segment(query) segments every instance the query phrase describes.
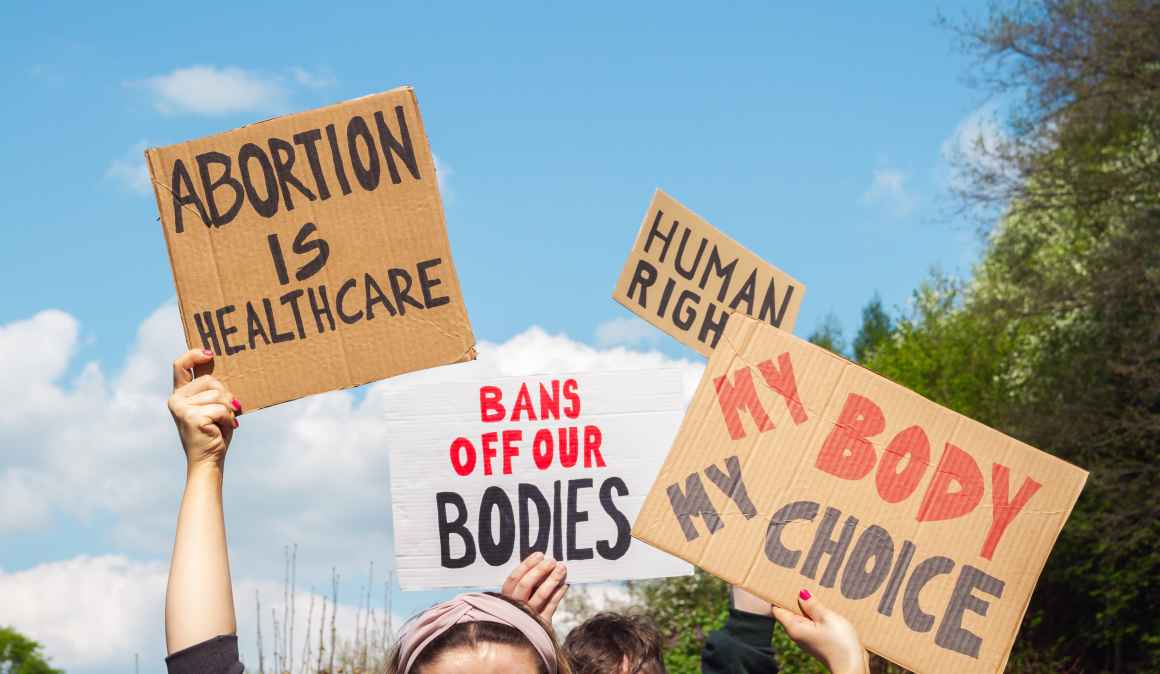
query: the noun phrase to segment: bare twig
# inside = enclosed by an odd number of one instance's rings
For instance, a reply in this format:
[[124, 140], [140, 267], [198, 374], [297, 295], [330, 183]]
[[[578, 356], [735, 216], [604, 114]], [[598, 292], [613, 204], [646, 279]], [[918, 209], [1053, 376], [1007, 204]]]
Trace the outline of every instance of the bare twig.
[[264, 654], [261, 627], [261, 613], [260, 594], [256, 589], [255, 591], [257, 639], [258, 663], [258, 674], [264, 674]]
[[328, 674], [334, 674], [334, 665], [336, 645], [336, 630], [335, 617], [337, 613], [337, 594], [338, 590], [339, 576], [332, 566], [332, 596], [331, 603], [332, 607], [331, 620], [331, 641], [330, 660]]
[[313, 588], [310, 589], [310, 601], [308, 611], [308, 618], [306, 627], [302, 657], [301, 659], [303, 674], [309, 674], [308, 670], [309, 666], [311, 653], [310, 648], [311, 645], [309, 636], [312, 623], [312, 618], [315, 599], [313, 592]]
[[319, 627], [319, 647], [316, 671], [316, 674], [322, 673], [323, 658], [325, 652], [324, 629], [326, 615], [327, 597], [323, 596], [322, 612], [321, 613]]
[[294, 671], [294, 662], [293, 658], [294, 646], [294, 629], [296, 597], [296, 563], [297, 545], [295, 542], [291, 557], [289, 597], [289, 620], [287, 628], [288, 635], [287, 640], [287, 656], [288, 660], [286, 672], [291, 673]]

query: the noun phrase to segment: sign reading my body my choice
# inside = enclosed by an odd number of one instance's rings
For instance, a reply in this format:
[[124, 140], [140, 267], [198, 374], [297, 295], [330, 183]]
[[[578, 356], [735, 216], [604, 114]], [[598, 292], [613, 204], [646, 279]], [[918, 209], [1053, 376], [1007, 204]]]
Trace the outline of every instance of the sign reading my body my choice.
[[689, 574], [689, 564], [631, 538], [630, 527], [676, 433], [684, 407], [682, 377], [677, 369], [498, 378], [458, 384], [436, 384], [400, 390], [386, 397], [396, 564], [403, 590], [500, 585], [513, 565], [535, 550], [567, 563], [570, 582], [637, 579]]
[[798, 588], [807, 587], [855, 624], [868, 648], [915, 672], [1001, 672], [1042, 567], [1087, 478], [1086, 472], [925, 399], [822, 348], [744, 316], [732, 316], [710, 361], [669, 455], [634, 525], [634, 535], [782, 606], [795, 608]]
[[412, 89], [404, 88], [263, 122], [218, 135], [146, 152], [168, 248], [188, 345], [216, 353], [214, 369], [249, 410], [324, 391], [358, 385], [411, 370], [474, 359], [474, 341], [446, 236], [433, 159]]

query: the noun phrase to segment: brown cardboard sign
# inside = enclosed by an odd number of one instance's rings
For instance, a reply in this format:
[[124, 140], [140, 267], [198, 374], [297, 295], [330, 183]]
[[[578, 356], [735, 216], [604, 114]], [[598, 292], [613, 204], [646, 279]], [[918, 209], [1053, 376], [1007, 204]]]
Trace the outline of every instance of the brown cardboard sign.
[[407, 87], [266, 121], [224, 133], [146, 152], [169, 252], [187, 343], [216, 353], [215, 372], [250, 411], [314, 393], [358, 385], [409, 371], [474, 359], [475, 345], [446, 234], [434, 163], [413, 91]]
[[1042, 567], [1085, 482], [1088, 473], [941, 406], [817, 346], [747, 317], [733, 316], [710, 360], [668, 457], [635, 522], [633, 535], [781, 606], [797, 610], [796, 593], [805, 587], [852, 621], [869, 649], [915, 672], [1002, 672]]
[[642, 318], [707, 357], [719, 342], [729, 314], [741, 313], [792, 332], [806, 286], [736, 242], [659, 189], [655, 193], [613, 293], [613, 298]]

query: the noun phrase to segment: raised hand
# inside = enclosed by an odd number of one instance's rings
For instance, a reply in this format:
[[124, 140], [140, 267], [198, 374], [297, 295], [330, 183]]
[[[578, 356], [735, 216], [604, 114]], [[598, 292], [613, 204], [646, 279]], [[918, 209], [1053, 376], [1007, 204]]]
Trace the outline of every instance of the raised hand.
[[554, 613], [563, 599], [569, 587], [566, 585], [567, 571], [565, 564], [545, 556], [540, 552], [533, 552], [516, 567], [505, 581], [501, 591], [504, 596], [526, 602], [547, 622], [551, 622]]
[[805, 616], [800, 616], [793, 612], [776, 606], [772, 607], [773, 616], [782, 624], [790, 638], [806, 651], [819, 660], [834, 674], [867, 674], [869, 670], [866, 652], [854, 627], [846, 618], [827, 607], [804, 588], [799, 594], [799, 605]]
[[213, 352], [202, 350], [189, 350], [173, 362], [173, 392], [168, 401], [168, 407], [174, 419], [190, 466], [208, 463], [221, 467], [234, 430], [238, 426], [237, 416], [243, 411], [241, 405], [219, 380], [209, 374], [194, 378], [192, 371], [194, 366], [212, 362]]
[[224, 459], [242, 406], [219, 380], [207, 374], [194, 378], [192, 368], [212, 362], [213, 352], [191, 349], [173, 362], [173, 392], [168, 401], [187, 459], [186, 483], [180, 509], [167, 589], [165, 612], [167, 650], [171, 654], [218, 636], [235, 634], [236, 629], [222, 499]]

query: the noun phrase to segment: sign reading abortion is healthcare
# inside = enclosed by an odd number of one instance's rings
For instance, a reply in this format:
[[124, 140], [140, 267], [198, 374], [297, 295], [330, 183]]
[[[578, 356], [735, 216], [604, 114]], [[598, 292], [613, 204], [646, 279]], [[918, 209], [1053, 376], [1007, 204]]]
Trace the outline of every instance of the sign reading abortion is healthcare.
[[855, 623], [867, 648], [915, 672], [1002, 672], [1039, 573], [1087, 478], [1086, 472], [936, 404], [822, 348], [744, 316], [732, 316], [706, 369], [672, 450], [635, 523], [633, 534], [783, 607], [795, 607], [798, 588], [806, 587]]
[[187, 344], [215, 352], [214, 370], [249, 411], [318, 392], [358, 385], [411, 370], [474, 359], [474, 342], [446, 235], [434, 164], [413, 90], [403, 88], [305, 112], [273, 119], [221, 134], [146, 152], [172, 266]]
[[397, 573], [403, 590], [500, 585], [513, 566], [533, 551], [540, 551], [568, 564], [570, 582], [636, 579], [689, 574], [689, 564], [631, 538], [630, 527], [677, 431], [684, 406], [681, 373], [675, 369], [501, 378], [454, 384], [433, 384], [396, 391], [386, 397]]

